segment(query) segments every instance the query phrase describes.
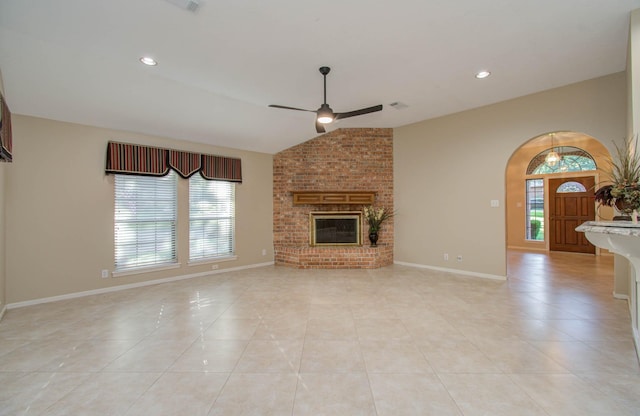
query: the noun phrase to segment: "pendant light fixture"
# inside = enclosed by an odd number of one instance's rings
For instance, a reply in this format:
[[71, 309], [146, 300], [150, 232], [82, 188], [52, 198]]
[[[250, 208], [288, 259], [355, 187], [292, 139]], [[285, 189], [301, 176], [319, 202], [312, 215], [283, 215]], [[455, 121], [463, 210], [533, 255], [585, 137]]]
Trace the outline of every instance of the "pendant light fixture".
[[335, 118], [334, 112], [327, 103], [326, 96], [326, 76], [330, 71], [330, 67], [321, 67], [319, 70], [323, 76], [324, 86], [324, 101], [320, 108], [318, 109], [317, 114], [317, 123], [324, 124], [332, 123]]
[[554, 144], [554, 134], [552, 133], [550, 134], [552, 143], [551, 150], [546, 156], [545, 158], [545, 162], [548, 166], [553, 167], [555, 167], [561, 160], [561, 158], [559, 154], [555, 151]]

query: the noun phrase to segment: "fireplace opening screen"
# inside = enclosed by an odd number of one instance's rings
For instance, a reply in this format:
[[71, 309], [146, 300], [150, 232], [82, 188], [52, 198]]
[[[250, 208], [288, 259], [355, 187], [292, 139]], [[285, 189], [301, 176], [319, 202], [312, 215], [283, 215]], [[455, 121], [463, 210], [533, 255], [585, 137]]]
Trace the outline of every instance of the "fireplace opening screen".
[[360, 230], [361, 218], [361, 212], [337, 213], [310, 213], [310, 226], [311, 230], [310, 237], [312, 246], [323, 245], [361, 245], [360, 238], [361, 234]]

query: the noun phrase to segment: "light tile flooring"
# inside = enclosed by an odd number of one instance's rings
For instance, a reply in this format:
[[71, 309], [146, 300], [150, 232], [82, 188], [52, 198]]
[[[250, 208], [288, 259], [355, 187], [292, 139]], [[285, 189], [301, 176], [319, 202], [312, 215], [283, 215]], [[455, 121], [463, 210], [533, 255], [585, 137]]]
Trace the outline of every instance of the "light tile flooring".
[[509, 252], [509, 281], [502, 282], [399, 266], [370, 270], [297, 270], [281, 267], [268, 267], [11, 310], [0, 323], [0, 415], [510, 415], [640, 415], [640, 371], [633, 347], [626, 301], [612, 299], [612, 259], [562, 253], [538, 254]]

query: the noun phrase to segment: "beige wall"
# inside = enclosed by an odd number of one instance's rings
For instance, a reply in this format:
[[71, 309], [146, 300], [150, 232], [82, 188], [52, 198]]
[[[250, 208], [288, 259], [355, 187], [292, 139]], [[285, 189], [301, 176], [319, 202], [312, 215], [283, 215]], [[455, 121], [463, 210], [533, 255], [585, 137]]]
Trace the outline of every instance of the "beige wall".
[[628, 98], [629, 102], [628, 115], [628, 131], [630, 135], [636, 135], [640, 134], [640, 114], [637, 112], [640, 107], [640, 17], [640, 8], [631, 12], [630, 21], [629, 48], [628, 57], [627, 72], [629, 80], [629, 93]]
[[[526, 194], [525, 183], [526, 179], [544, 179], [545, 201], [548, 201], [548, 181], [549, 177], [556, 178], [594, 176], [596, 184], [606, 179], [606, 175], [599, 169], [608, 166], [609, 151], [601, 142], [589, 136], [573, 132], [557, 132], [555, 145], [576, 147], [586, 151], [593, 157], [599, 170], [590, 172], [574, 172], [562, 174], [542, 175], [526, 175], [526, 170], [531, 160], [541, 152], [551, 147], [551, 140], [547, 134], [531, 140], [518, 149], [511, 157], [506, 172], [506, 202], [505, 206], [507, 221], [507, 247], [512, 248], [517, 248], [533, 250], [549, 250], [549, 238], [544, 241], [531, 241], [526, 239]], [[596, 214], [598, 220], [610, 220], [612, 216], [612, 209], [608, 207], [599, 207]], [[548, 223], [546, 223], [544, 232], [547, 237], [549, 234]], [[544, 211], [549, 212], [548, 205]]]
[[[13, 116], [14, 161], [7, 179], [5, 193], [7, 222], [6, 226], [7, 256], [6, 296], [8, 304], [165, 278], [211, 272], [212, 264], [188, 266], [188, 214], [187, 209], [188, 181], [179, 179], [178, 255], [182, 266], [178, 269], [101, 279], [101, 269], [113, 270], [114, 259], [113, 228], [113, 176], [104, 174], [106, 144], [109, 139], [242, 158], [243, 183], [236, 187], [236, 246], [237, 260], [219, 263], [220, 270], [273, 262], [272, 221], [272, 155], [218, 147], [24, 116]], [[268, 250], [263, 257], [262, 249]]]
[[1, 317], [6, 306], [7, 299], [6, 292], [6, 257], [5, 253], [6, 247], [5, 243], [6, 239], [5, 212], [6, 201], [5, 194], [5, 183], [7, 164], [5, 163], [0, 163], [0, 317]]
[[[551, 131], [578, 131], [599, 139], [606, 145], [612, 140], [623, 140], [626, 133], [626, 77], [624, 72], [471, 110], [394, 129], [395, 228], [396, 238], [394, 259], [399, 262], [498, 276], [506, 276], [506, 251], [505, 172], [510, 157], [524, 143], [532, 138]], [[500, 207], [490, 207], [490, 200], [499, 200]], [[449, 253], [449, 261], [443, 259], [443, 253]], [[462, 255], [462, 262], [456, 260], [456, 255]]]

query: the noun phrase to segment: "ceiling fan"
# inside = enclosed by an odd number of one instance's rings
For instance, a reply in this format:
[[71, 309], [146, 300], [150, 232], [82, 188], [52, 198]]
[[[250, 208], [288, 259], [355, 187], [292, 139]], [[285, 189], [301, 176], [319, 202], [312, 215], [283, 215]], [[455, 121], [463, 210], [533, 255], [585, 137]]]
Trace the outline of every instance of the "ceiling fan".
[[315, 126], [318, 133], [325, 133], [324, 124], [328, 124], [335, 120], [362, 115], [374, 112], [381, 111], [383, 107], [382, 105], [378, 105], [348, 112], [339, 113], [335, 113], [327, 103], [326, 96], [326, 76], [331, 71], [329, 67], [324, 66], [319, 68], [320, 73], [323, 75], [324, 81], [324, 102], [318, 110], [310, 110], [286, 106], [271, 104], [269, 107], [293, 110], [311, 112], [313, 112], [317, 114]]

